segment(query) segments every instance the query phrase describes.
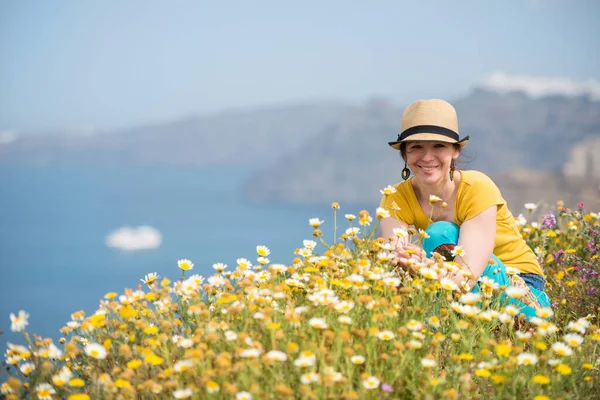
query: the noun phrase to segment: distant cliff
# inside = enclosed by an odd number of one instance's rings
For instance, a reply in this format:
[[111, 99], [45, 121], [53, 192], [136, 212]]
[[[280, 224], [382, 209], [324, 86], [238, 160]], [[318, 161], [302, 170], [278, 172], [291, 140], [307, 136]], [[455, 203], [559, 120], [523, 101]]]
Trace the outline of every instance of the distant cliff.
[[224, 112], [207, 116], [196, 116], [159, 124], [135, 127], [129, 129], [92, 135], [72, 134], [65, 132], [33, 136], [9, 134], [0, 143], [0, 165], [84, 165], [88, 164], [103, 165], [239, 165], [247, 168], [267, 164], [280, 155], [295, 150], [309, 138], [326, 127], [337, 123], [353, 110], [353, 106], [344, 103], [326, 102], [311, 103]]
[[[376, 204], [382, 187], [399, 181], [402, 164], [398, 153], [388, 147], [387, 142], [397, 137], [403, 105], [393, 104], [381, 98], [375, 98], [359, 105], [341, 102], [318, 102], [224, 112], [215, 115], [191, 117], [164, 123], [93, 135], [76, 135], [62, 132], [46, 135], [30, 136], [4, 132], [0, 136], [0, 166], [31, 165], [162, 165], [235, 166], [254, 171], [244, 188], [244, 194], [249, 201], [266, 202], [320, 203], [333, 201]], [[567, 97], [555, 95], [536, 99], [519, 92], [502, 94], [476, 87], [468, 96], [450, 100], [458, 110], [460, 135], [470, 135], [471, 139], [465, 151], [461, 168], [482, 170], [494, 177], [516, 211], [524, 201], [552, 200], [581, 201], [600, 205], [600, 102], [587, 96]]]
[[[477, 89], [466, 97], [453, 101], [459, 116], [459, 128], [461, 136], [470, 135], [471, 139], [465, 150], [462, 168], [482, 170], [495, 178], [514, 211], [520, 211], [523, 202], [543, 200], [588, 201], [600, 205], [599, 175], [592, 173], [587, 182], [562, 176], [566, 165], [579, 164], [578, 146], [588, 149], [600, 131], [600, 102], [591, 100], [587, 97], [566, 97], [556, 96], [534, 99], [520, 93], [499, 94]], [[245, 190], [246, 196], [254, 201], [317, 202], [335, 201], [376, 204], [380, 197], [379, 189], [399, 181], [402, 164], [398, 153], [388, 147], [387, 142], [397, 137], [402, 109], [384, 101], [370, 101], [345, 120], [320, 132], [309, 140], [300, 148], [282, 157], [250, 178]]]

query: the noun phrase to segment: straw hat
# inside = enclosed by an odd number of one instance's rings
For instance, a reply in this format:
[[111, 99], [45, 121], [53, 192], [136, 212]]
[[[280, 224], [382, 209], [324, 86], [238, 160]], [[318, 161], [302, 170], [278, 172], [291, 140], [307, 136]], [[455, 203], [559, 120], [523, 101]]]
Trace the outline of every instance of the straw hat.
[[469, 139], [469, 135], [459, 140], [458, 129], [458, 121], [457, 114], [453, 106], [444, 100], [434, 99], [416, 101], [407, 107], [403, 112], [401, 124], [401, 131], [396, 141], [388, 142], [392, 148], [399, 150], [402, 142], [411, 141], [437, 141], [451, 143], [456, 143], [463, 147]]

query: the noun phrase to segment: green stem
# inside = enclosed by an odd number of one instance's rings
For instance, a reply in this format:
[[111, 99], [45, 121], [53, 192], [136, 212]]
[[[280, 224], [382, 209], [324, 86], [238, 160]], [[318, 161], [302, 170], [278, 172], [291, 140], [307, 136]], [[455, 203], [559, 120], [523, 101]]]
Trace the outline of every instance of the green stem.
[[333, 245], [336, 245], [337, 235], [337, 226], [336, 222], [337, 210], [335, 207], [333, 210], [334, 215], [333, 216], [333, 225], [334, 223], [333, 230]]

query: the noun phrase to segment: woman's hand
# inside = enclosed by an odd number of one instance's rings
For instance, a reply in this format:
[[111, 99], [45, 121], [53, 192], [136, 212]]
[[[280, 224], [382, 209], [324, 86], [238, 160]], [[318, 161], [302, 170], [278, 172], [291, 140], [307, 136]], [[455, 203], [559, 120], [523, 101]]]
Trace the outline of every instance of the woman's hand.
[[397, 247], [395, 251], [398, 258], [404, 258], [408, 259], [411, 258], [415, 258], [420, 261], [426, 259], [426, 253], [422, 248], [411, 243], [408, 243], [403, 246]]
[[395, 250], [395, 253], [397, 257], [394, 261], [393, 264], [402, 269], [408, 271], [409, 269], [408, 261], [411, 259], [415, 261], [420, 262], [427, 260], [425, 251], [421, 248], [411, 243], [409, 243], [402, 246], [398, 246]]

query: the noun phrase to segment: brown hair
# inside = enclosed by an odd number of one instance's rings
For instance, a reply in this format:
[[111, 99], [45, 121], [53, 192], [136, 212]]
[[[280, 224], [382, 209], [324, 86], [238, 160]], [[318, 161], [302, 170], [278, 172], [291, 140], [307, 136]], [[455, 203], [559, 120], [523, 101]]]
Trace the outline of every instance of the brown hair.
[[[400, 154], [403, 160], [406, 161], [406, 146], [407, 142], [403, 142], [400, 146]], [[453, 147], [461, 153], [461, 147], [459, 144], [453, 143], [452, 142]]]

